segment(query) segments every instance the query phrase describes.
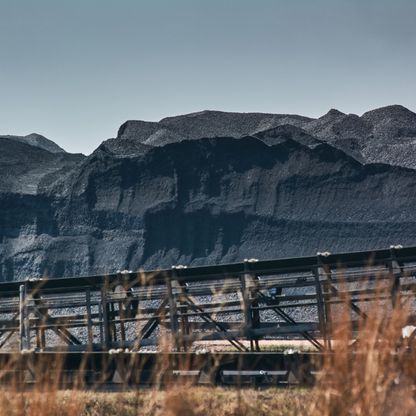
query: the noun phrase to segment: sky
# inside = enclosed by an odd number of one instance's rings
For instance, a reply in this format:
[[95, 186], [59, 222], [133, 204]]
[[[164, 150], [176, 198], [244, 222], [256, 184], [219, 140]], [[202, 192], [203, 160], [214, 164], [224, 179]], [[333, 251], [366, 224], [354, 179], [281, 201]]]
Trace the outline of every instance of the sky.
[[116, 136], [118, 128], [124, 121], [132, 119], [156, 121], [164, 117], [209, 109], [226, 111], [249, 112], [295, 113], [315, 117], [323, 115], [332, 107], [344, 112], [360, 114], [370, 109], [392, 104], [401, 104], [416, 112], [416, 0], [151, 0], [0, 0], [0, 134], [25, 135], [34, 132], [44, 135], [68, 151], [89, 154], [104, 140]]

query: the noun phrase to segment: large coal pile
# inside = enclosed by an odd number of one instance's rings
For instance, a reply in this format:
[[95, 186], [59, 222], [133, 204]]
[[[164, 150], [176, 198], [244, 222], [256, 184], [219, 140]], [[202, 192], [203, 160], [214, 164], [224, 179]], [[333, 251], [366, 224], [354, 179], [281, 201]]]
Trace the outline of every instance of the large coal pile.
[[168, 267], [174, 264], [205, 264], [236, 261], [247, 257], [268, 258], [314, 254], [318, 251], [343, 251], [386, 247], [391, 244], [416, 245], [415, 201], [416, 175], [412, 150], [416, 139], [416, 115], [403, 107], [391, 106], [369, 112], [360, 117], [332, 110], [319, 119], [288, 115], [205, 112], [165, 119], [157, 123], [135, 121], [127, 122], [121, 127], [117, 138], [105, 141], [91, 156], [72, 155], [56, 149], [48, 141], [0, 136], [0, 280], [13, 280], [45, 275], [64, 276], [102, 273], [125, 269]]

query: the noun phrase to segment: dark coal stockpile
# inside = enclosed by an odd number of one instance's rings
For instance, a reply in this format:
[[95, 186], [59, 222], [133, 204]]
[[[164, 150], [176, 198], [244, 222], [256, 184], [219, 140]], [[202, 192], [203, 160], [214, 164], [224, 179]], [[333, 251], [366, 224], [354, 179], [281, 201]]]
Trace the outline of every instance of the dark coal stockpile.
[[384, 248], [391, 244], [416, 245], [416, 115], [402, 106], [390, 106], [368, 112], [359, 116], [332, 110], [318, 119], [292, 115], [226, 113], [209, 111], [164, 119], [159, 122], [128, 121], [120, 128], [117, 138], [105, 141], [89, 157], [67, 153], [48, 139], [34, 134], [26, 137], [0, 136], [0, 281], [45, 276], [57, 277], [165, 267], [177, 264], [196, 265], [238, 261], [247, 258], [265, 259], [287, 256], [312, 255], [319, 251], [344, 251]]

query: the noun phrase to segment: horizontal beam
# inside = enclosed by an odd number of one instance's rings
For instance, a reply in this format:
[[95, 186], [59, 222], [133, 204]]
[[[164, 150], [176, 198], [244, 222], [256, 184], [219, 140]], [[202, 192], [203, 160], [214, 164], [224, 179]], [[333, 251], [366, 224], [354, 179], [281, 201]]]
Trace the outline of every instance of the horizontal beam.
[[[270, 273], [281, 273], [308, 272], [317, 265], [317, 256], [310, 256], [251, 262], [245, 262], [219, 265], [182, 268], [175, 269], [175, 279], [181, 282], [195, 282], [215, 280], [221, 278], [234, 277], [248, 271], [260, 275]], [[50, 278], [27, 280], [26, 283], [30, 291], [38, 287], [42, 290], [64, 290], [68, 292], [84, 287], [99, 288], [107, 278], [110, 285], [125, 282], [134, 287], [157, 285], [163, 285], [165, 281], [173, 276], [172, 269], [161, 270], [141, 271], [126, 274], [116, 273], [105, 275], [65, 278]], [[322, 264], [331, 267], [347, 266], [352, 267], [362, 267], [383, 265], [391, 259], [391, 249], [377, 250], [332, 254], [320, 257]], [[399, 262], [411, 261], [416, 259], [416, 247], [406, 247], [395, 250], [395, 259]], [[21, 282], [2, 282], [0, 286], [0, 297], [11, 297], [18, 296], [18, 289]]]

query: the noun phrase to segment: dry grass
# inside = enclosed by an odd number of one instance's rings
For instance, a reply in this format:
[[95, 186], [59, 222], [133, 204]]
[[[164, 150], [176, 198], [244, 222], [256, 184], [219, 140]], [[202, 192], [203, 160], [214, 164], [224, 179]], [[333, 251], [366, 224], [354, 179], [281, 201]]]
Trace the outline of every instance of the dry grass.
[[[186, 385], [172, 385], [162, 389], [144, 389], [131, 392], [115, 393], [74, 390], [61, 391], [54, 382], [40, 386], [29, 392], [21, 392], [9, 387], [0, 391], [0, 416], [29, 415], [137, 415], [174, 416], [283, 415], [342, 416], [346, 415], [363, 416], [396, 415], [404, 416], [416, 414], [416, 355], [414, 347], [401, 337], [401, 329], [409, 323], [410, 314], [414, 305], [398, 300], [394, 309], [385, 304], [373, 305], [367, 312], [368, 318], [361, 323], [358, 339], [352, 331], [351, 312], [347, 307], [339, 312], [345, 324], [337, 327], [333, 337], [338, 340], [333, 353], [328, 355], [324, 362], [323, 375], [313, 389], [247, 389], [211, 387], [197, 387]], [[355, 341], [354, 347], [349, 346]]]
[[312, 406], [309, 410], [310, 414], [322, 416], [339, 415], [355, 415], [359, 416], [398, 415], [403, 416], [416, 414], [416, 354], [414, 342], [402, 338], [402, 330], [411, 320], [411, 312], [415, 307], [409, 302], [398, 299], [394, 308], [388, 303], [372, 305], [367, 317], [360, 325], [358, 338], [354, 338], [348, 307], [343, 310], [344, 318], [344, 325], [339, 326], [334, 334], [338, 341], [333, 354], [329, 355], [325, 361], [322, 378], [315, 389], [315, 399]]
[[33, 416], [44, 415], [66, 415], [70, 416], [81, 415], [89, 416], [110, 415], [198, 416], [269, 415], [284, 416], [289, 415], [306, 414], [312, 397], [310, 391], [299, 389], [294, 390], [270, 389], [259, 390], [249, 389], [245, 390], [201, 387], [173, 388], [164, 391], [156, 390], [145, 390], [134, 392], [122, 393], [66, 391], [50, 392], [2, 393], [0, 397], [0, 416], [23, 415]]

